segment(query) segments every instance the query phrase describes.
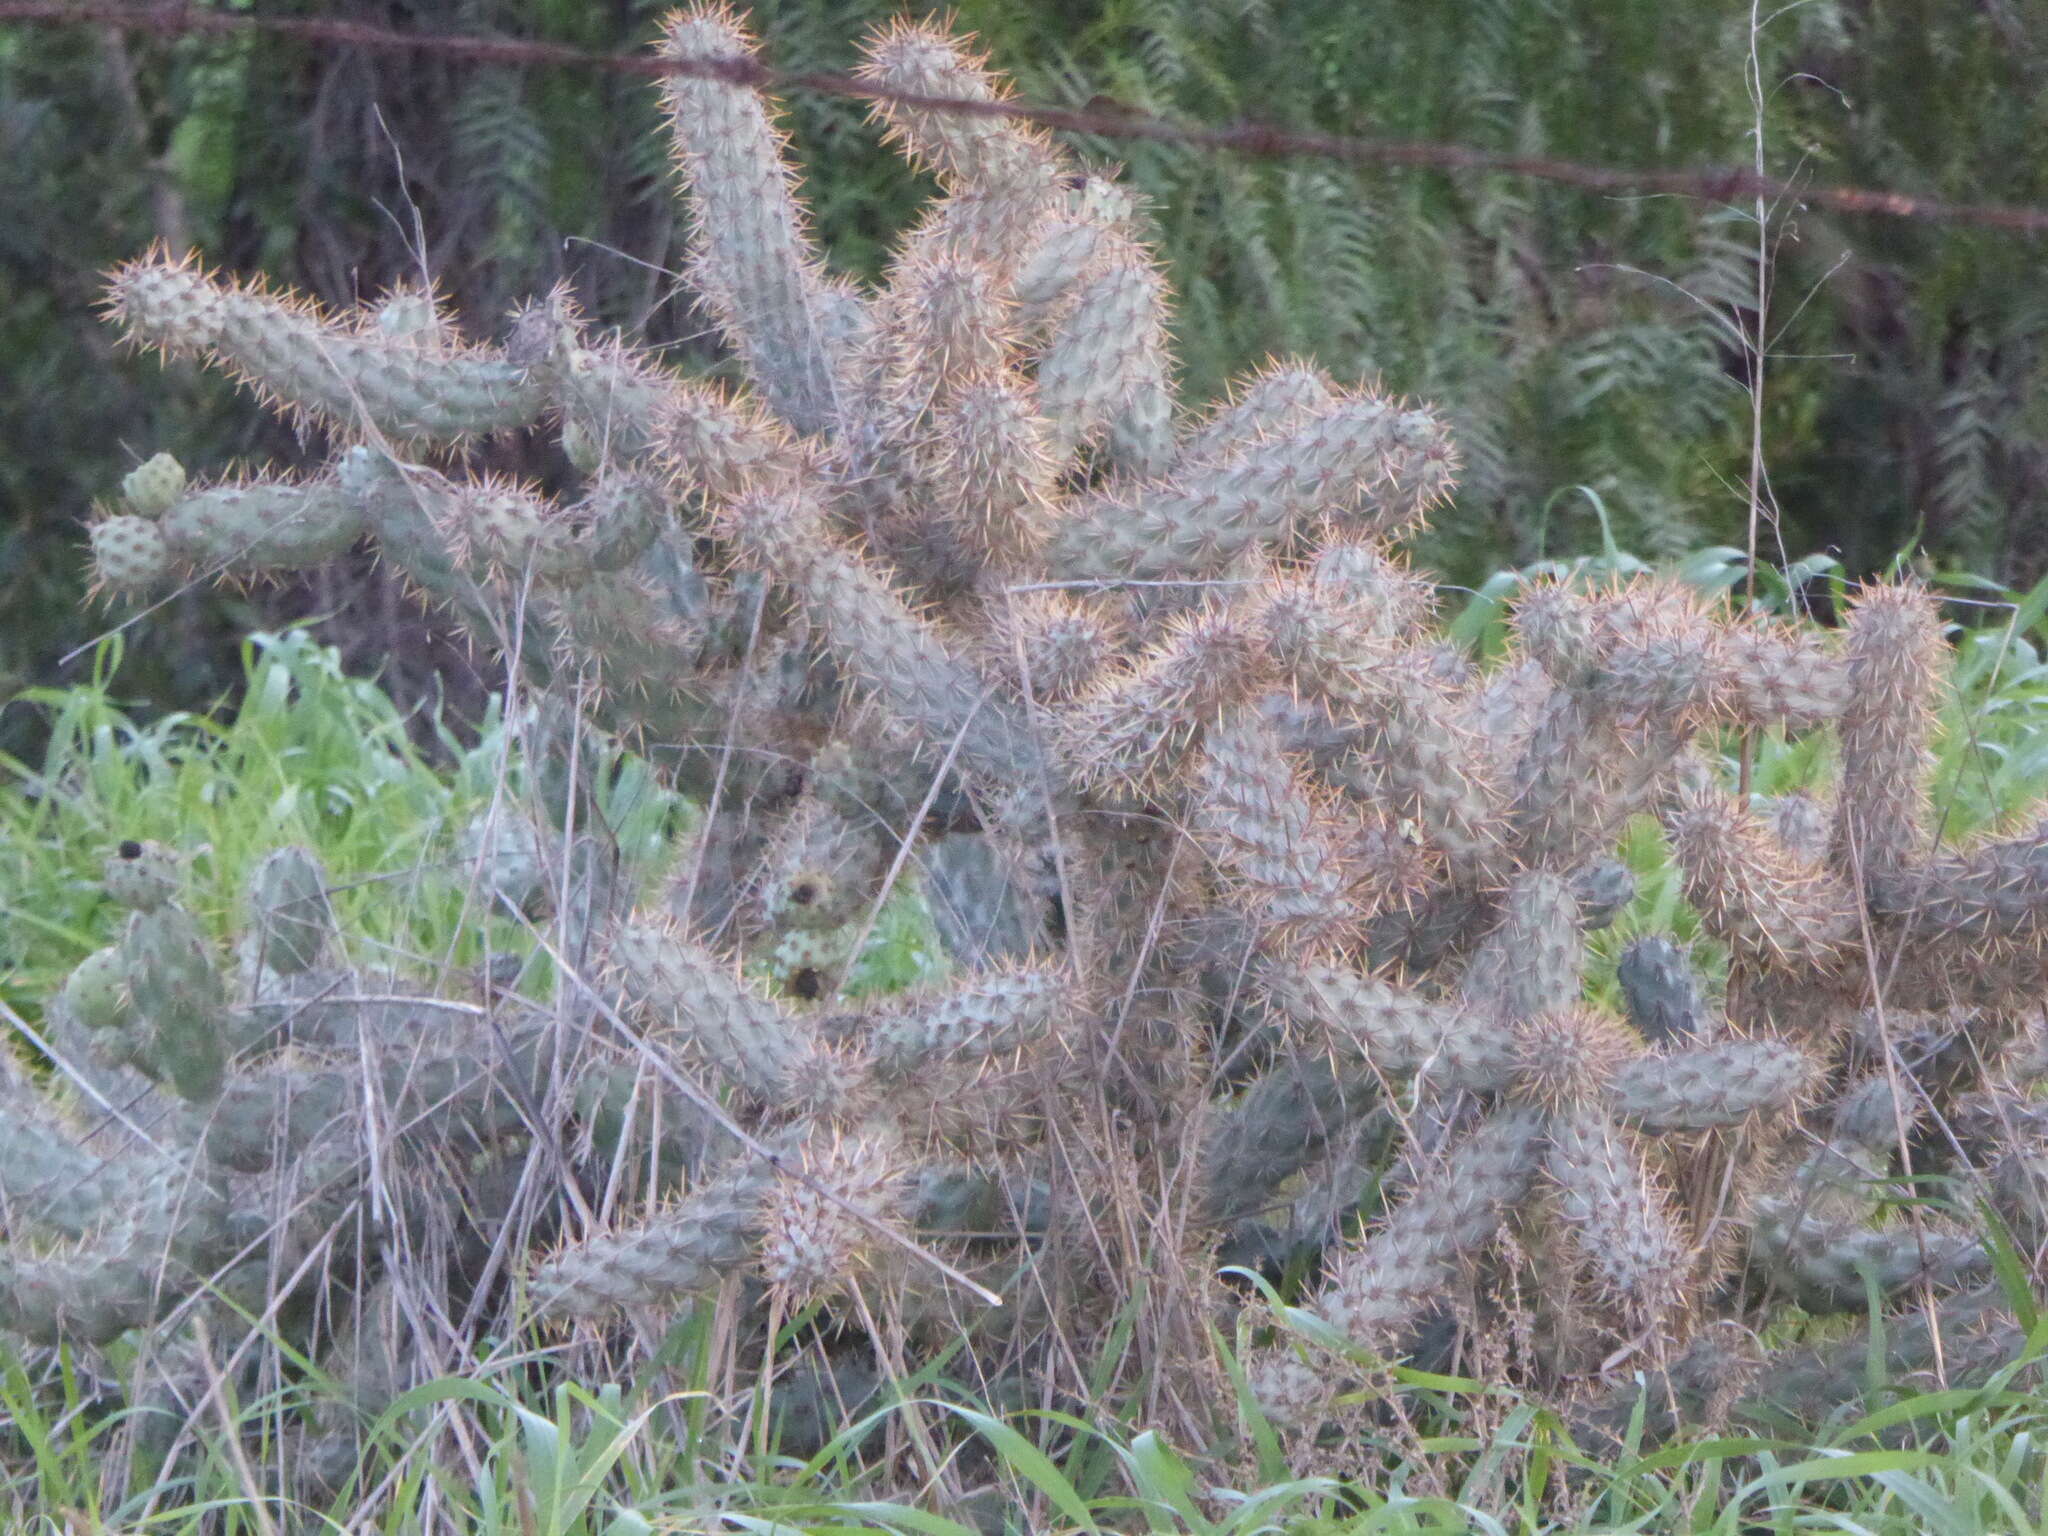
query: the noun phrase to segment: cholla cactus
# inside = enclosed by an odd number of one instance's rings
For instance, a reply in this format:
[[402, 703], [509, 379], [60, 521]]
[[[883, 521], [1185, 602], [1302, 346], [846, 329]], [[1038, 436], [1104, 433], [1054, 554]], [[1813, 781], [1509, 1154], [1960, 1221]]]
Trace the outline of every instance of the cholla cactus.
[[[1137, 210], [1106, 175], [1016, 123], [881, 103], [877, 115], [942, 192], [873, 293], [831, 275], [811, 239], [769, 102], [724, 78], [675, 75], [663, 88], [692, 225], [690, 275], [747, 381], [735, 390], [666, 374], [553, 294], [515, 315], [503, 347], [462, 344], [419, 294], [343, 316], [153, 253], [114, 274], [108, 310], [131, 342], [217, 364], [336, 443], [335, 463], [303, 481], [192, 486], [164, 455], [134, 473], [91, 539], [102, 589], [295, 568], [363, 539], [543, 685], [591, 682], [597, 709], [705, 800], [704, 828], [671, 900], [628, 915], [591, 896], [555, 1002], [407, 1003], [343, 970], [313, 864], [284, 852], [259, 871], [238, 1000], [139, 849], [112, 877], [136, 912], [121, 943], [82, 964], [62, 997], [63, 1039], [101, 1072], [165, 1101], [172, 1133], [97, 1170], [82, 1147], [46, 1151], [99, 1202], [51, 1254], [14, 1242], [11, 1327], [90, 1340], [139, 1323], [244, 1252], [229, 1216], [311, 1183], [293, 1225], [395, 1195], [370, 1178], [373, 1145], [462, 1170], [396, 1202], [422, 1228], [507, 1220], [506, 1160], [572, 1192], [519, 1278], [550, 1318], [667, 1308], [745, 1273], [794, 1299], [855, 1287], [929, 1322], [1002, 1292], [1027, 1319], [1051, 1262], [1083, 1326], [1138, 1289], [1154, 1307], [1212, 1299], [1199, 1272], [1177, 1289], [1096, 1232], [1195, 1234], [1151, 1261], [1247, 1242], [1248, 1223], [1319, 1250], [1382, 1184], [1392, 1203], [1331, 1251], [1308, 1304], [1358, 1347], [1399, 1352], [1427, 1306], [1507, 1280], [1497, 1236], [1550, 1257], [1532, 1292], [1595, 1333], [1551, 1346], [1574, 1373], [1646, 1331], [1677, 1348], [1709, 1318], [1747, 1221], [1757, 1268], [1834, 1297], [1864, 1255], [1896, 1249], [1871, 1200], [1836, 1189], [1817, 1228], [1767, 1156], [1862, 1071], [1859, 1014], [1975, 1001], [1974, 1037], [2014, 1033], [2039, 984], [2048, 846], [2039, 836], [1936, 852], [1923, 764], [1941, 667], [1933, 604], [1911, 583], [1871, 588], [1841, 638], [1732, 619], [1675, 581], [1531, 586], [1518, 602], [1512, 660], [1482, 673], [1434, 627], [1432, 590], [1394, 552], [1450, 488], [1457, 459], [1436, 413], [1283, 361], [1208, 409], [1174, 400], [1166, 301]], [[1584, 938], [1629, 899], [1616, 838], [1640, 814], [1662, 818], [1693, 906], [1733, 958], [1725, 1001], [1711, 1000], [1674, 947], [1638, 946], [1623, 970], [1629, 1020], [1586, 999]], [[885, 891], [923, 873], [1012, 942], [955, 978], [885, 1000], [850, 1000], [844, 984]], [[1838, 732], [1844, 751], [1830, 832], [1810, 803], [1771, 815], [1722, 789], [1695, 748], [1725, 725]], [[557, 431], [582, 483], [560, 498], [406, 457], [537, 424]], [[863, 70], [883, 90], [999, 95], [982, 62], [936, 27], [903, 23], [874, 41]], [[711, 4], [671, 18], [659, 50], [677, 62], [751, 56], [753, 40]], [[1312, 1422], [1337, 1379], [1275, 1350], [1254, 1375], [1275, 1410]], [[1885, 1284], [1968, 1279], [1977, 1238], [1940, 1233], [1945, 1264], [1878, 1265]], [[543, 799], [568, 849], [595, 807], [574, 793]], [[2038, 1160], [2025, 1116], [2002, 1144], [2016, 1192]], [[68, 1300], [48, 1276], [113, 1261]], [[464, 857], [496, 872], [519, 860], [478, 840]], [[553, 827], [512, 852], [544, 862]]]

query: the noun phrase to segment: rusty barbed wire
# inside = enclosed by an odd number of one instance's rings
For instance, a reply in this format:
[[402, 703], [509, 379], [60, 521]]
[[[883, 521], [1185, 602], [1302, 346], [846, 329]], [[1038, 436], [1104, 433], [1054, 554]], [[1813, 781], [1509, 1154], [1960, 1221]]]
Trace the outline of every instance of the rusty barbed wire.
[[675, 76], [715, 79], [779, 93], [810, 92], [978, 116], [1012, 118], [1091, 137], [1171, 143], [1268, 159], [1317, 158], [1358, 165], [1510, 175], [1598, 193], [1679, 196], [1717, 203], [1760, 198], [1849, 215], [1974, 224], [2034, 235], [2048, 233], [2048, 207], [1992, 203], [1956, 203], [1883, 188], [1799, 183], [1734, 166], [1688, 170], [1613, 167], [1434, 141], [1379, 139], [1286, 129], [1264, 124], [1189, 125], [1134, 111], [1062, 107], [1012, 98], [991, 101], [925, 94], [879, 86], [840, 72], [784, 72], [747, 58], [681, 60], [601, 53], [556, 43], [447, 34], [407, 33], [356, 21], [202, 10], [180, 0], [148, 7], [42, 0], [0, 0], [0, 24], [97, 26], [170, 36], [264, 32], [322, 45], [385, 52], [433, 52], [483, 63], [593, 69], [648, 78]]

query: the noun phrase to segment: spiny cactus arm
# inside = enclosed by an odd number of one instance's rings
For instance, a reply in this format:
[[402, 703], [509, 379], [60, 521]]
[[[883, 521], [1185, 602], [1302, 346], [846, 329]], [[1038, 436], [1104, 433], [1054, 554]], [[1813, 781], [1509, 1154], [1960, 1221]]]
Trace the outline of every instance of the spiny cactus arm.
[[39, 1254], [16, 1242], [0, 1252], [0, 1330], [16, 1333], [36, 1343], [103, 1344], [130, 1328], [147, 1324], [232, 1253], [228, 1207], [220, 1192], [169, 1168], [154, 1172], [124, 1208], [71, 1244]]
[[1016, 571], [1035, 555], [1051, 532], [1058, 469], [1035, 396], [1021, 380], [999, 373], [960, 388], [934, 410], [928, 434], [913, 453], [912, 470], [926, 489], [932, 516], [954, 533], [971, 552], [975, 566], [999, 572]]
[[1508, 1022], [1523, 1021], [1569, 1008], [1581, 991], [1585, 949], [1579, 900], [1570, 880], [1541, 869], [1523, 873], [1509, 887], [1503, 901], [1501, 921], [1475, 953], [1459, 986], [1459, 998], [1465, 1007]]
[[1815, 1079], [1817, 1068], [1811, 1056], [1789, 1042], [1771, 1039], [1733, 1040], [1639, 1056], [1619, 1067], [1606, 1100], [1612, 1112], [1650, 1132], [1685, 1131], [1734, 1126], [1765, 1110], [1790, 1108], [1799, 1102]]
[[1172, 462], [1173, 396], [1166, 316], [1169, 294], [1165, 278], [1145, 251], [1131, 241], [1102, 241], [1095, 254], [1097, 269], [1066, 305], [1040, 357], [1035, 377], [1039, 409], [1048, 424], [1048, 446], [1055, 460], [1063, 463], [1106, 431], [1112, 460], [1125, 473], [1143, 478], [1163, 474]]
[[1901, 1222], [1881, 1227], [1850, 1225], [1825, 1228], [1813, 1223], [1754, 1229], [1750, 1253], [1776, 1290], [1810, 1312], [1857, 1312], [1867, 1305], [1868, 1284], [1875, 1284], [1879, 1296], [1891, 1296], [1926, 1280], [1943, 1287], [1981, 1278], [1989, 1266], [1988, 1254], [1977, 1236], [1942, 1224], [1917, 1231], [1911, 1223]]
[[1339, 1055], [1395, 1080], [1421, 1076], [1440, 1090], [1499, 1091], [1510, 1084], [1517, 1069], [1517, 1047], [1512, 1032], [1498, 1020], [1461, 1004], [1432, 1001], [1344, 965], [1276, 958], [1260, 967], [1259, 984], [1284, 1018], [1327, 1039]]
[[1274, 946], [1346, 947], [1356, 943], [1363, 933], [1371, 893], [1362, 887], [1362, 867], [1348, 855], [1338, 821], [1314, 801], [1270, 727], [1255, 712], [1240, 709], [1208, 732], [1197, 777], [1196, 832], [1225, 874], [1226, 899], [1246, 912]]
[[1850, 670], [1823, 634], [1812, 628], [1786, 624], [1749, 623], [1721, 630], [1716, 636], [1713, 662], [1717, 708], [1727, 718], [1748, 728], [1782, 727], [1795, 733], [1841, 717], [1853, 702]]
[[116, 270], [109, 282], [108, 311], [130, 340], [172, 357], [208, 357], [266, 400], [347, 431], [367, 426], [395, 441], [449, 441], [530, 425], [546, 407], [546, 393], [529, 371], [483, 349], [450, 346], [435, 336], [394, 335], [370, 323], [329, 318], [301, 299], [277, 297], [254, 285], [223, 282], [205, 275], [194, 258], [155, 252]]
[[1594, 861], [1573, 872], [1570, 883], [1578, 909], [1580, 925], [1584, 932], [1599, 931], [1609, 927], [1634, 899], [1637, 891], [1637, 882], [1633, 871], [1625, 861], [1611, 858]]
[[1176, 473], [1204, 464], [1224, 462], [1266, 438], [1298, 430], [1335, 402], [1338, 390], [1327, 374], [1307, 363], [1278, 359], [1234, 386], [1231, 398], [1215, 406], [1207, 418], [1192, 427], [1180, 444], [1173, 466]]
[[[826, 284], [797, 195], [796, 176], [787, 159], [785, 135], [773, 123], [768, 102], [753, 89], [720, 79], [666, 76], [662, 88], [678, 174], [690, 196], [692, 282], [765, 400], [797, 433], [818, 433], [837, 419], [837, 366]], [[676, 60], [756, 60], [758, 46], [730, 8], [713, 0], [672, 15], [665, 27], [659, 56]]]
[[1872, 912], [1893, 921], [1910, 944], [1952, 953], [2010, 946], [2038, 952], [2048, 931], [2048, 820], [2019, 838], [1989, 840], [1957, 853], [1933, 859], [1890, 880], [1872, 893]]
[[1263, 594], [1258, 608], [1265, 637], [1285, 676], [1299, 694], [1325, 702], [1339, 722], [1354, 722], [1375, 773], [1359, 792], [1401, 818], [1415, 822], [1446, 860], [1451, 879], [1476, 885], [1502, 869], [1506, 855], [1503, 787], [1479, 739], [1463, 727], [1455, 689], [1431, 676], [1427, 658], [1416, 648], [1395, 644], [1393, 634], [1405, 626], [1406, 593], [1397, 567], [1375, 571], [1360, 557], [1338, 562], [1311, 581], [1276, 583]]
[[[1938, 1223], [1873, 1225], [1891, 1151], [1865, 1147], [1854, 1138], [1866, 1116], [1851, 1116], [1849, 1124], [1751, 1203], [1749, 1260], [1776, 1291], [1813, 1312], [1852, 1311], [1864, 1306], [1867, 1296], [1866, 1275], [1883, 1296], [1927, 1279], [1945, 1285], [1967, 1277], [1989, 1260], [1977, 1238]], [[1883, 1109], [1878, 1092], [1862, 1096]]]
[[142, 1199], [150, 1188], [155, 1157], [138, 1150], [103, 1156], [86, 1149], [55, 1109], [25, 1081], [12, 1081], [9, 1069], [0, 1066], [0, 1211], [17, 1234], [38, 1227], [75, 1240], [101, 1227]]
[[1934, 599], [1916, 582], [1866, 587], [1846, 618], [1843, 654], [1849, 680], [1849, 698], [1839, 723], [1841, 770], [1831, 860], [1833, 868], [1874, 896], [1907, 875], [1926, 847], [1931, 759], [1928, 749], [1947, 652]]
[[334, 936], [335, 920], [329, 897], [329, 875], [316, 854], [301, 846], [287, 846], [265, 856], [250, 875], [246, 895], [253, 960], [277, 975], [295, 975], [316, 965]]
[[2036, 1129], [2033, 1134], [2014, 1137], [1990, 1166], [1986, 1183], [1986, 1197], [2023, 1253], [2038, 1253], [2048, 1241], [2048, 1145]]
[[563, 450], [582, 472], [594, 473], [604, 466], [623, 467], [647, 463], [661, 446], [661, 423], [678, 393], [697, 387], [664, 373], [615, 335], [592, 338], [568, 284], [559, 285], [543, 298], [515, 309], [505, 348], [509, 359], [532, 370], [547, 390], [551, 405], [561, 418]]
[[[1436, 600], [1435, 587], [1374, 539], [1332, 538], [1323, 540], [1311, 570], [1311, 583], [1320, 597], [1370, 633], [1387, 640], [1409, 640], [1421, 645]], [[1474, 681], [1470, 667], [1456, 646], [1440, 645], [1434, 649], [1418, 649], [1417, 656], [1427, 674], [1447, 683], [1462, 684]], [[1457, 666], [1446, 672], [1445, 657], [1455, 658]]]
[[1005, 370], [1016, 341], [1000, 279], [985, 263], [946, 247], [932, 249], [914, 245], [891, 269], [889, 286], [877, 303], [877, 322], [868, 340], [867, 370], [879, 399], [884, 434], [908, 436], [928, 419], [928, 412], [951, 401], [966, 387], [992, 379]]
[[545, 1311], [573, 1317], [597, 1317], [617, 1309], [655, 1305], [711, 1288], [750, 1262], [758, 1243], [762, 1196], [777, 1178], [771, 1165], [752, 1158], [746, 1164], [705, 1185], [639, 1227], [594, 1236], [558, 1252], [534, 1270], [529, 1287], [537, 1305]]
[[1256, 1078], [1238, 1102], [1220, 1111], [1210, 1123], [1200, 1154], [1200, 1192], [1193, 1214], [1202, 1225], [1224, 1225], [1258, 1213], [1282, 1183], [1311, 1163], [1331, 1141], [1381, 1100], [1373, 1081], [1356, 1069], [1340, 1076], [1325, 1060], [1289, 1057]]
[[208, 942], [190, 917], [175, 905], [166, 905], [132, 915], [121, 942], [120, 955], [136, 1010], [147, 1029], [153, 1060], [179, 1094], [195, 1102], [209, 1102], [219, 1091], [227, 1071], [227, 1050], [224, 1038], [225, 991]]
[[654, 542], [667, 502], [652, 477], [629, 470], [600, 475], [581, 502], [569, 508], [558, 507], [528, 487], [484, 476], [457, 486], [436, 500], [431, 512], [453, 560], [480, 580], [517, 584], [530, 579], [550, 587], [575, 587], [595, 577], [629, 568]]
[[1715, 1028], [1688, 955], [1669, 939], [1659, 935], [1648, 935], [1631, 942], [1622, 952], [1615, 971], [1631, 1025], [1653, 1046], [1672, 1042], [1704, 1040]]
[[338, 1129], [361, 1127], [364, 1089], [359, 1075], [346, 1070], [272, 1065], [234, 1076], [214, 1106], [206, 1127], [205, 1148], [208, 1157], [222, 1169], [252, 1174], [295, 1164], [311, 1145]]
[[[1047, 216], [1066, 202], [1067, 159], [1041, 130], [1011, 119], [965, 114], [918, 106], [884, 97], [874, 103], [874, 115], [888, 125], [888, 139], [904, 149], [912, 161], [935, 173], [947, 196], [937, 214], [948, 241], [970, 259], [992, 263], [1007, 278]], [[857, 77], [893, 91], [994, 103], [1007, 97], [1006, 85], [987, 71], [987, 60], [939, 25], [900, 18], [870, 40]]]
[[1395, 536], [1416, 524], [1430, 505], [1448, 493], [1456, 463], [1441, 422], [1428, 411], [1402, 409], [1389, 398], [1364, 392], [1342, 397], [1294, 431], [1258, 440], [1220, 461], [1191, 466], [1185, 473], [1134, 488], [1104, 492], [1080, 505], [1055, 531], [1044, 557], [1053, 576], [1062, 579], [1157, 579], [1213, 577], [1246, 550], [1278, 540], [1311, 517], [1326, 517], [1352, 537]]
[[1555, 1115], [1550, 1123], [1545, 1168], [1557, 1192], [1559, 1216], [1603, 1283], [1638, 1322], [1662, 1318], [1677, 1303], [1689, 1269], [1688, 1245], [1667, 1199], [1645, 1171], [1627, 1136], [1596, 1108], [1574, 1108]]
[[1533, 1109], [1509, 1108], [1492, 1115], [1460, 1142], [1441, 1165], [1420, 1177], [1405, 1201], [1362, 1243], [1335, 1256], [1329, 1281], [1313, 1303], [1313, 1309], [1355, 1342], [1379, 1341], [1409, 1321], [1454, 1278], [1461, 1261], [1480, 1252], [1494, 1237], [1506, 1212], [1527, 1194], [1543, 1158], [1545, 1116]]
[[1070, 782], [1078, 787], [1151, 792], [1180, 778], [1210, 725], [1223, 713], [1251, 698], [1259, 686], [1264, 661], [1253, 624], [1225, 604], [1213, 603], [1177, 621], [1148, 650], [1077, 697], [1052, 721], [1058, 759]]
[[742, 984], [731, 963], [697, 946], [673, 927], [643, 918], [627, 921], [611, 939], [610, 969], [627, 1002], [649, 1020], [658, 1041], [683, 1047], [764, 1104], [783, 1109], [812, 1102], [840, 1087], [815, 1036], [803, 1023]]
[[89, 528], [96, 586], [125, 594], [148, 594], [174, 578], [235, 577], [306, 568], [334, 558], [349, 549], [368, 527], [361, 504], [330, 473], [302, 483], [250, 479], [182, 492], [155, 512], [109, 515]]
[[1766, 798], [1759, 805], [1759, 814], [1784, 847], [1796, 858], [1810, 864], [1821, 865], [1826, 859], [1830, 841], [1832, 816], [1829, 805], [1806, 794], [1794, 792]]
[[877, 1072], [885, 1079], [902, 1079], [930, 1064], [974, 1062], [1007, 1053], [1058, 1031], [1062, 1021], [1072, 1013], [1076, 1002], [1072, 978], [1063, 971], [1041, 968], [998, 971], [978, 977], [926, 999], [914, 998], [897, 1005], [865, 1032], [865, 1045]]
[[407, 1147], [456, 1145], [472, 1151], [502, 1136], [532, 1131], [528, 1113], [545, 1092], [552, 1053], [545, 1027], [509, 1025], [505, 1032], [465, 1031], [431, 1051], [404, 1035], [377, 1040], [366, 1030], [357, 1049], [370, 1057], [335, 1065], [333, 1059], [284, 1057], [233, 1075], [212, 1108], [205, 1130], [204, 1149], [215, 1165], [237, 1172], [254, 1173], [296, 1165], [318, 1144], [348, 1144], [368, 1132], [372, 1115]]
[[1524, 862], [1545, 867], [1570, 867], [1607, 853], [1626, 818], [1653, 805], [1669, 783], [1712, 698], [1711, 618], [1696, 598], [1669, 581], [1642, 580], [1591, 596], [1554, 583], [1527, 587], [1514, 615], [1520, 643], [1556, 685], [1541, 704], [1514, 771], [1513, 825]]
[[1829, 872], [1800, 862], [1732, 795], [1711, 787], [1681, 795], [1676, 809], [1666, 816], [1666, 828], [1688, 901], [1698, 910], [1707, 932], [1729, 944], [1740, 956], [1765, 964], [1791, 968], [1832, 966], [1852, 950], [1859, 939], [1850, 892]]
[[[2011, 1314], [2009, 1298], [1997, 1284], [1938, 1299], [1931, 1314], [1925, 1307], [1883, 1319], [1881, 1382], [1886, 1393], [1913, 1390], [1921, 1384], [1965, 1388], [1983, 1383], [1998, 1369], [2020, 1358], [2027, 1334]], [[1785, 1350], [1770, 1356], [1735, 1406], [1736, 1419], [1775, 1427], [1789, 1419], [1803, 1425], [1820, 1424], [1863, 1402], [1871, 1387], [1873, 1331], [1867, 1326], [1850, 1337], [1818, 1348]], [[2013, 1386], [2039, 1385], [2038, 1360], [2013, 1380]]]
[[818, 508], [798, 489], [758, 492], [733, 503], [725, 524], [742, 555], [787, 586], [849, 676], [887, 710], [936, 761], [955, 753], [966, 773], [1001, 787], [1036, 784], [1040, 775], [1039, 751], [1018, 705], [951, 652], [937, 632], [913, 613], [877, 573], [829, 532]]

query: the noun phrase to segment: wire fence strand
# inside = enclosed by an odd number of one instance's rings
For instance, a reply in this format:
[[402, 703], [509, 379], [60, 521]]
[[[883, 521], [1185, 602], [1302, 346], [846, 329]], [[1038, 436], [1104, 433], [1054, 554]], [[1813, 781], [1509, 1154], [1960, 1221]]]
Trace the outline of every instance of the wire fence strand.
[[2029, 235], [2048, 234], [2048, 208], [2013, 204], [1953, 202], [1891, 189], [1798, 182], [1735, 166], [1688, 170], [1620, 167], [1497, 151], [1448, 142], [1372, 138], [1303, 131], [1262, 124], [1190, 125], [1134, 111], [1070, 108], [1009, 98], [991, 101], [902, 91], [832, 71], [786, 72], [746, 57], [683, 59], [602, 53], [550, 42], [401, 31], [362, 22], [197, 9], [181, 0], [149, 7], [42, 0], [0, 0], [0, 22], [44, 26], [94, 26], [167, 36], [270, 33], [321, 46], [384, 52], [430, 52], [487, 64], [589, 69], [647, 78], [679, 76], [712, 79], [778, 93], [807, 92], [983, 117], [1007, 118], [1101, 139], [1168, 143], [1265, 159], [1311, 158], [1364, 166], [1507, 175], [1611, 195], [1668, 195], [1719, 203], [1760, 199], [1846, 215], [1981, 225]]

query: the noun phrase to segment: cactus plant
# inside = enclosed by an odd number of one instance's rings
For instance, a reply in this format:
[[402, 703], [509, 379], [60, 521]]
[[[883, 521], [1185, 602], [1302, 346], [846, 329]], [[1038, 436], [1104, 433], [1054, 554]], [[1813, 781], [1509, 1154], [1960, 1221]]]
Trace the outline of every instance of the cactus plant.
[[[1800, 1208], [1825, 1165], [1784, 1155], [1868, 1069], [1861, 1014], [1975, 1003], [1980, 1045], [2014, 1034], [2041, 976], [2042, 836], [1936, 851], [1923, 765], [1940, 667], [1936, 609], [1911, 581], [1868, 588], [1840, 639], [1738, 619], [1672, 580], [1530, 584], [1517, 603], [1510, 660], [1481, 671], [1437, 628], [1433, 593], [1394, 550], [1452, 484], [1457, 456], [1434, 411], [1282, 361], [1210, 409], [1174, 399], [1163, 284], [1144, 253], [1142, 216], [1106, 176], [1014, 122], [881, 102], [876, 114], [942, 193], [872, 293], [833, 276], [811, 241], [770, 102], [723, 76], [665, 84], [677, 169], [694, 213], [689, 272], [745, 383], [679, 379], [584, 322], [566, 291], [519, 312], [502, 347], [460, 344], [416, 295], [341, 317], [154, 252], [112, 275], [109, 312], [131, 341], [219, 366], [334, 442], [334, 465], [309, 479], [192, 486], [160, 455], [91, 532], [100, 586], [113, 594], [312, 563], [361, 537], [520, 669], [523, 688], [632, 734], [705, 808], [673, 890], [635, 913], [610, 897], [591, 785], [536, 786], [532, 836], [473, 829], [462, 854], [511, 909], [534, 905], [533, 863], [582, 871], [556, 904], [556, 993], [447, 995], [348, 962], [310, 855], [280, 850], [255, 877], [245, 973], [232, 982], [176, 904], [176, 871], [139, 845], [113, 863], [108, 889], [135, 912], [119, 945], [84, 961], [54, 1005], [59, 1047], [160, 1115], [154, 1139], [122, 1145], [89, 1226], [33, 1202], [6, 1250], [14, 1330], [89, 1343], [147, 1322], [246, 1257], [245, 1211], [301, 1247], [367, 1209], [420, 1250], [486, 1227], [528, 1244], [480, 1262], [554, 1320], [666, 1311], [705, 1291], [893, 1307], [912, 1335], [972, 1313], [1013, 1353], [1043, 1349], [1043, 1297], [1061, 1295], [1064, 1327], [1105, 1326], [1125, 1297], [1157, 1310], [1136, 1336], [1201, 1357], [1213, 1256], [1289, 1203], [1318, 1260], [1305, 1304], [1328, 1324], [1313, 1346], [1396, 1351], [1447, 1291], [1532, 1293], [1559, 1316], [1551, 1378], [1580, 1376], [1622, 1337], [1707, 1340], [1722, 1282], [1747, 1262], [1834, 1298], [1874, 1255], [1882, 1288], [1972, 1282], [1980, 1234], [1935, 1233], [1939, 1261], [1897, 1264], [1894, 1228], [1835, 1185], [1821, 1232]], [[1726, 997], [1710, 997], [1674, 945], [1637, 945], [1622, 973], [1628, 1020], [1587, 999], [1585, 940], [1629, 898], [1616, 840], [1636, 815], [1661, 819], [1702, 925], [1731, 955]], [[846, 980], [887, 892], [918, 880], [1006, 929], [1012, 945], [904, 997], [856, 999]], [[1844, 749], [1829, 835], [1735, 798], [1697, 750], [1727, 724], [1837, 733]], [[995, 97], [983, 62], [940, 28], [904, 22], [875, 41], [864, 71], [879, 86]], [[459, 450], [482, 435], [539, 424], [557, 431], [578, 483], [560, 495], [462, 472]], [[1313, 1425], [1343, 1380], [1267, 1343], [1252, 1380], [1275, 1416]], [[754, 41], [713, 3], [670, 19], [663, 57], [750, 57]], [[1997, 1153], [2024, 1171], [2039, 1133], [2020, 1115]], [[84, 1173], [96, 1154], [67, 1142], [49, 1156]], [[1725, 1241], [1725, 1188], [1750, 1245]], [[365, 1276], [395, 1260], [358, 1242]]]

